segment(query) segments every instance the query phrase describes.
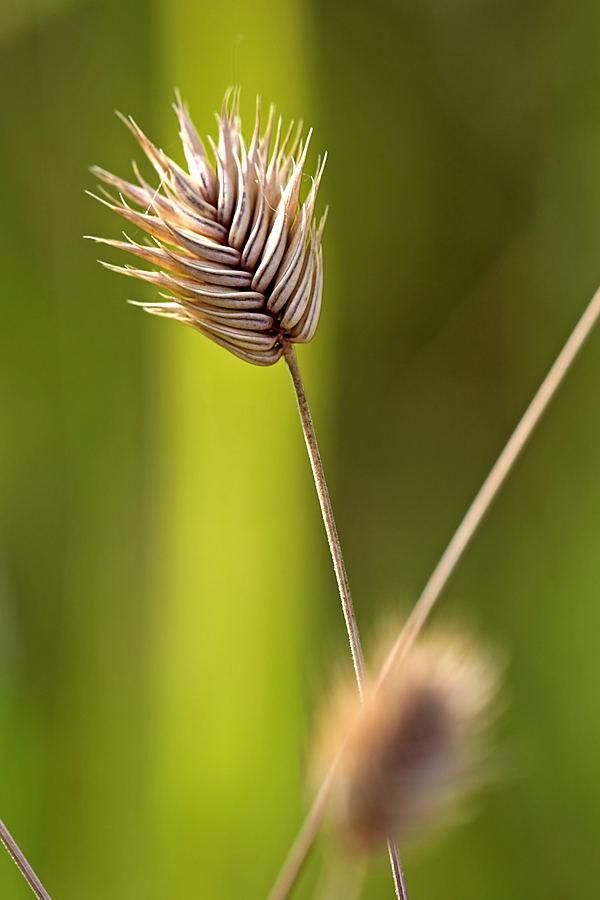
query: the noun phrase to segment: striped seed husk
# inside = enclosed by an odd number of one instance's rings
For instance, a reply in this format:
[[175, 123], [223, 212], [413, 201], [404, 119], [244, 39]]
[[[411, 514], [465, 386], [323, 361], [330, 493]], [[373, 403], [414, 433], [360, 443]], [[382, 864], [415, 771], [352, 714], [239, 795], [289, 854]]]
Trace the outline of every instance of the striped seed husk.
[[91, 171], [120, 194], [118, 200], [108, 194], [96, 198], [151, 237], [141, 244], [128, 237], [124, 240], [92, 239], [129, 252], [157, 269], [102, 264], [107, 268], [152, 283], [166, 291], [157, 302], [139, 303], [147, 312], [184, 322], [245, 361], [265, 367], [278, 362], [286, 342], [307, 344], [314, 336], [319, 320], [323, 286], [323, 261], [321, 243], [326, 213], [317, 224], [313, 214], [325, 160], [319, 161], [306, 200], [300, 204], [301, 184], [311, 132], [303, 143], [301, 122], [294, 135], [293, 122], [283, 137], [281, 118], [274, 129], [274, 109], [271, 105], [264, 135], [260, 135], [261, 113], [258, 99], [255, 128], [247, 148], [238, 111], [239, 91], [227, 91], [218, 121], [218, 144], [208, 138], [217, 165], [213, 167], [178, 92], [174, 106], [187, 167], [187, 172], [150, 142], [132, 118], [123, 118], [161, 179], [156, 189], [145, 180], [134, 163], [136, 185], [95, 166]]

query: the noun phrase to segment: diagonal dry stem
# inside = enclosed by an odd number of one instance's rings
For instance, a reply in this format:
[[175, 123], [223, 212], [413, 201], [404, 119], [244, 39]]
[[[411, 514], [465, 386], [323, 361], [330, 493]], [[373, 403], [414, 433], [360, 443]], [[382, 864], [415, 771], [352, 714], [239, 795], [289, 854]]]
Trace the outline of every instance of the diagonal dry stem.
[[3, 822], [0, 819], [0, 839], [29, 885], [38, 900], [52, 900], [49, 896], [30, 865]]
[[[594, 326], [600, 316], [600, 288], [592, 298], [476, 496], [435, 568], [382, 668], [375, 687], [376, 692], [393, 667], [410, 649], [479, 526], [506, 480], [517, 460]], [[314, 840], [323, 814], [339, 757], [334, 761], [307, 816], [296, 841], [283, 867], [276, 886], [284, 882], [285, 875], [294, 872], [290, 887], [302, 867]], [[397, 893], [401, 900], [405, 900], [406, 896], [400, 860], [395, 858], [394, 841], [390, 855]], [[287, 893], [276, 894], [274, 889], [268, 900], [285, 900]], [[294, 377], [294, 371], [286, 354], [286, 359]], [[293, 361], [297, 369], [295, 355]]]
[[318, 831], [329, 794], [335, 770], [335, 763], [330, 769], [294, 843], [291, 848], [267, 900], [286, 900], [290, 893], [305, 863]]
[[[291, 374], [297, 399], [305, 439], [318, 495], [342, 604], [360, 696], [364, 700], [367, 684], [365, 664], [351, 594], [336, 526], [314, 428], [294, 348], [291, 343], [285, 341], [283, 354]], [[322, 792], [323, 800], [312, 820], [308, 819], [283, 868], [270, 896], [270, 900], [285, 900], [294, 884], [313, 842], [329, 790], [329, 785]], [[399, 851], [394, 837], [388, 837], [388, 846], [396, 893], [399, 900], [408, 900]]]
[[600, 287], [592, 298], [529, 405], [480, 489], [431, 575], [380, 672], [375, 689], [377, 690], [392, 668], [408, 651], [413, 644], [471, 540], [496, 497], [587, 338], [600, 316]]

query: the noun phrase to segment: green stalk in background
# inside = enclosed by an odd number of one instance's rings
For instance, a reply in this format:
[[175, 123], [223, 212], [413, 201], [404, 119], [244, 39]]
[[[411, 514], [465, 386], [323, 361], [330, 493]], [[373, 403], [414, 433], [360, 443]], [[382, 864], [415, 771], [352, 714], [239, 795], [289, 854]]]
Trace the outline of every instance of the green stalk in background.
[[[318, 586], [311, 558], [309, 526], [310, 476], [299, 437], [297, 415], [284, 365], [264, 370], [243, 364], [186, 329], [163, 326], [158, 400], [161, 408], [162, 533], [158, 535], [157, 645], [155, 806], [156, 838], [164, 868], [162, 890], [172, 895], [188, 895], [202, 879], [202, 896], [227, 899], [242, 887], [247, 897], [263, 897], [301, 817], [301, 768], [297, 748], [302, 745], [304, 636], [311, 621]], [[200, 135], [214, 133], [213, 113], [229, 83], [242, 84], [241, 118], [252, 123], [256, 94], [261, 94], [265, 111], [272, 100], [286, 122], [300, 111], [310, 118], [310, 30], [304, 3], [269, 0], [256, 4], [199, 5], [189, 0], [160, 4], [159, 51], [164, 65], [163, 85], [176, 85], [187, 100]], [[311, 359], [313, 391], [320, 397], [319, 370], [323, 341], [317, 340]], [[174, 135], [174, 117], [168, 117], [162, 133]]]

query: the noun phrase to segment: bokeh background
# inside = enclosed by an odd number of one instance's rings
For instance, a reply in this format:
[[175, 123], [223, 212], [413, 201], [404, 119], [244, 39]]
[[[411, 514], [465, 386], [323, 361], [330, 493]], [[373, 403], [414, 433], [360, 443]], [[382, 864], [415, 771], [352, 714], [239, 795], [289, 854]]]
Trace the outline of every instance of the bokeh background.
[[[128, 178], [130, 159], [142, 155], [112, 110], [130, 113], [159, 145], [178, 158], [172, 88], [181, 88], [201, 134], [215, 133], [213, 116], [229, 83], [242, 84], [242, 113], [249, 131], [257, 92], [287, 120], [301, 116], [315, 127], [312, 170], [318, 151], [330, 151], [320, 204], [332, 207], [325, 237], [326, 287], [322, 321], [314, 342], [300, 351], [365, 645], [381, 616], [411, 604], [600, 278], [600, 7], [593, 0], [273, 0], [1, 0], [0, 27], [0, 812], [55, 900], [263, 899], [307, 808], [304, 768], [312, 717], [333, 670], [349, 666], [341, 614], [286, 370], [250, 368], [185, 328], [140, 314], [124, 298], [149, 299], [152, 291], [99, 268], [88, 233], [117, 237], [122, 224], [83, 192], [96, 186], [87, 166], [99, 164]], [[482, 799], [478, 816], [434, 843], [404, 853], [410, 900], [596, 899], [600, 837], [600, 403], [600, 334], [594, 335], [444, 595], [439, 614], [467, 616], [509, 659], [498, 755], [501, 782]], [[26, 900], [30, 892], [7, 855], [0, 855], [0, 896]], [[392, 897], [390, 874], [383, 860], [369, 870], [364, 897]], [[298, 895], [311, 897], [324, 851], [316, 852]]]

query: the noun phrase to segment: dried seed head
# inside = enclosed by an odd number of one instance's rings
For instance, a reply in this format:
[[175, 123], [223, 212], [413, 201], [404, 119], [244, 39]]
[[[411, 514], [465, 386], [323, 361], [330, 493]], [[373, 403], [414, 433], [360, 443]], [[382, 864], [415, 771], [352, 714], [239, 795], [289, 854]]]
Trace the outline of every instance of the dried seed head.
[[405, 837], [428, 825], [436, 825], [466, 790], [480, 780], [484, 753], [483, 729], [490, 719], [490, 702], [495, 695], [498, 681], [498, 669], [489, 656], [461, 633], [440, 633], [420, 639], [400, 665], [391, 672], [378, 691], [370, 694], [361, 706], [354, 685], [343, 685], [324, 716], [316, 757], [316, 768], [321, 778], [339, 753], [329, 807], [330, 822], [334, 830], [350, 848], [368, 851], [385, 844], [387, 836]]
[[[311, 132], [303, 145], [301, 123], [293, 137], [293, 123], [282, 139], [280, 118], [273, 138], [274, 106], [271, 110], [264, 135], [260, 137], [260, 105], [258, 101], [255, 130], [247, 148], [243, 139], [238, 110], [239, 91], [227, 92], [218, 122], [218, 144], [209, 141], [217, 165], [214, 170], [178, 93], [175, 105], [188, 172], [152, 144], [131, 118], [124, 119], [161, 179], [157, 189], [146, 182], [135, 166], [136, 185], [95, 166], [91, 171], [119, 192], [119, 200], [97, 198], [154, 239], [143, 244], [95, 238], [99, 242], [126, 250], [160, 270], [105, 265], [111, 269], [155, 284], [169, 291], [161, 302], [139, 304], [147, 311], [186, 323], [239, 357], [257, 365], [272, 365], [283, 355], [283, 341], [306, 343], [313, 337], [319, 320], [323, 281], [321, 239], [326, 217], [317, 226], [313, 214], [324, 162], [319, 164], [306, 200], [300, 205], [300, 188]], [[124, 197], [142, 210], [131, 209]]]

